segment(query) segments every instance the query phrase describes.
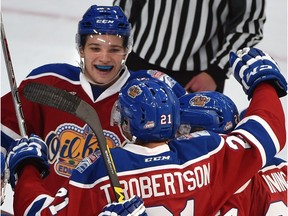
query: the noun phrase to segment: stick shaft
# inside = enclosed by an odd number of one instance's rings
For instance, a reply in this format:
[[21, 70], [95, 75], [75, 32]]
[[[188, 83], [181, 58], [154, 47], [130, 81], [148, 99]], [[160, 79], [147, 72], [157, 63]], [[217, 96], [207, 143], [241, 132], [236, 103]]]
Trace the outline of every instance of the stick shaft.
[[20, 133], [22, 137], [27, 135], [27, 132], [23, 114], [22, 107], [19, 95], [16, 81], [14, 71], [10, 54], [7, 40], [3, 23], [2, 14], [1, 15], [1, 41], [3, 50], [4, 58], [7, 70], [8, 77], [10, 85], [11, 92], [14, 104], [16, 114], [18, 122]]

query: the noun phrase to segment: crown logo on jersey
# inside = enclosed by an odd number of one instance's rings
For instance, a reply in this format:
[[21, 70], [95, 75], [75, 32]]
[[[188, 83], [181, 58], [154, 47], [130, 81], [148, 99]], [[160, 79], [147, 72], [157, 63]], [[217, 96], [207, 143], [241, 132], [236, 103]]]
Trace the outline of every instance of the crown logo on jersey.
[[136, 97], [142, 93], [142, 92], [141, 88], [137, 85], [135, 85], [131, 86], [128, 90], [128, 92], [127, 90], [129, 96], [134, 99]]
[[192, 106], [199, 106], [203, 107], [210, 101], [210, 97], [205, 96], [201, 95], [198, 95], [194, 96], [191, 100], [190, 98], [189, 104]]

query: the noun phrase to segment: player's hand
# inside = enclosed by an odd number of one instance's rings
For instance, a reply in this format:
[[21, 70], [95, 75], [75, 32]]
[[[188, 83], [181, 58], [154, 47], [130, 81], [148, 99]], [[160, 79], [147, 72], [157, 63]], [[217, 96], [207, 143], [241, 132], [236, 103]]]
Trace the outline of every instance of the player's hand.
[[243, 86], [244, 92], [248, 95], [248, 99], [250, 99], [256, 86], [260, 83], [266, 81], [270, 81], [273, 85], [277, 92], [279, 97], [285, 96], [287, 93], [287, 82], [284, 77], [281, 73], [279, 68], [276, 62], [266, 53], [256, 48], [245, 48], [243, 49], [236, 52], [238, 53], [231, 52], [229, 61], [234, 73], [236, 80]]
[[99, 214], [99, 216], [119, 216], [117, 215], [124, 216], [128, 216], [126, 215], [133, 216], [147, 216], [146, 209], [143, 201], [140, 197], [136, 196], [134, 196], [131, 198], [121, 203], [118, 203], [114, 202], [110, 204], [107, 204], [103, 209], [102, 213]]
[[14, 189], [18, 179], [18, 175], [26, 164], [33, 164], [39, 171], [42, 177], [46, 177], [49, 173], [49, 167], [47, 155], [47, 146], [45, 142], [39, 137], [33, 134], [28, 138], [24, 137], [24, 138], [17, 140], [12, 143], [12, 148], [9, 153], [7, 158], [8, 166], [10, 173], [10, 182], [12, 189]]
[[200, 73], [193, 77], [185, 86], [186, 91], [191, 92], [208, 91], [215, 91], [217, 87], [217, 85], [213, 78], [206, 72], [200, 72]]

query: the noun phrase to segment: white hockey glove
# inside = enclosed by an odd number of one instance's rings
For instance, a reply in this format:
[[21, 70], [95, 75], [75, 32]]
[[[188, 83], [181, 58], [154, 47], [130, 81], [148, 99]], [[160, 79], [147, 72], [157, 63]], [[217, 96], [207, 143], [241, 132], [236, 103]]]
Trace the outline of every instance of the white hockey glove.
[[42, 177], [46, 177], [49, 173], [49, 167], [47, 155], [47, 146], [45, 142], [39, 137], [33, 134], [29, 138], [23, 138], [15, 141], [12, 145], [12, 150], [9, 152], [7, 160], [8, 164], [8, 167], [10, 171], [10, 182], [12, 189], [14, 189], [18, 179], [18, 174], [26, 164], [33, 164], [39, 171]]
[[231, 52], [229, 61], [234, 73], [236, 80], [242, 85], [244, 92], [248, 95], [248, 99], [250, 99], [256, 86], [260, 83], [266, 81], [270, 81], [273, 85], [277, 92], [279, 97], [285, 96], [287, 93], [287, 82], [284, 77], [281, 73], [279, 68], [276, 62], [266, 53], [256, 48], [245, 48], [243, 49], [236, 52], [238, 53]]
[[131, 198], [121, 203], [118, 203], [114, 202], [110, 204], [107, 204], [103, 209], [102, 213], [99, 214], [99, 216], [143, 216], [147, 216], [146, 209], [143, 201], [140, 197], [136, 196], [134, 196]]

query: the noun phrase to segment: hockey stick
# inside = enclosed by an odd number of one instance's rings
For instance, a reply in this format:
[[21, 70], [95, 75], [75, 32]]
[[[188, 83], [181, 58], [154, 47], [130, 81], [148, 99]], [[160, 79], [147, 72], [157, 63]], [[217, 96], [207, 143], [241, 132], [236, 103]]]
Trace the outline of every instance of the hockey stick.
[[79, 118], [88, 124], [94, 132], [97, 139], [100, 150], [104, 160], [105, 164], [116, 198], [118, 202], [124, 202], [124, 193], [121, 187], [116, 171], [113, 159], [109, 150], [98, 115], [94, 108], [92, 107], [86, 102], [82, 100], [78, 97], [71, 94], [61, 89], [46, 85], [38, 83], [30, 83], [25, 86], [24, 91], [24, 96], [29, 100], [40, 104], [49, 106], [69, 113]]
[[15, 108], [17, 118], [20, 132], [21, 136], [23, 137], [27, 135], [26, 130], [27, 132], [23, 114], [21, 102], [19, 96], [18, 90], [13, 67], [6, 36], [2, 18], [2, 13], [1, 15], [1, 40], [3, 51], [8, 76], [11, 90], [11, 92]]
[[[10, 54], [7, 40], [6, 36], [2, 17], [2, 12], [1, 15], [1, 40], [4, 57], [5, 62], [11, 91], [12, 99], [14, 103], [14, 106], [18, 123], [20, 133], [22, 137], [27, 136], [27, 132], [23, 114], [22, 107], [19, 95], [16, 81], [14, 71]], [[6, 165], [3, 180], [1, 179], [2, 184], [1, 185], [1, 194], [0, 192], [1, 198], [1, 205], [3, 204], [5, 197], [6, 186], [8, 181], [9, 171], [7, 167], [7, 166], [6, 162], [5, 165]]]

